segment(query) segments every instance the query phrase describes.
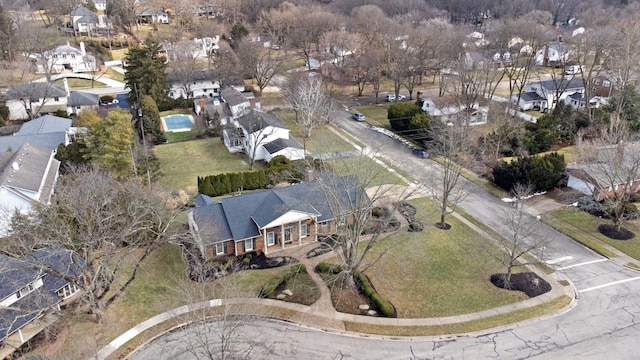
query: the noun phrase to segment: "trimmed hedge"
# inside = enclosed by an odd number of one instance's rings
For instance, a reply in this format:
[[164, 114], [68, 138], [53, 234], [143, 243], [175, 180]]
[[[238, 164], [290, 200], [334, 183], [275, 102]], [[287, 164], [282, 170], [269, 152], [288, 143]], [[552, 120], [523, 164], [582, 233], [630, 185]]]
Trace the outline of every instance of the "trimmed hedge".
[[385, 317], [396, 317], [396, 312], [394, 307], [387, 299], [383, 298], [380, 294], [376, 292], [369, 280], [366, 276], [360, 272], [356, 272], [355, 277], [362, 289], [364, 295], [370, 299]]
[[284, 272], [281, 276], [271, 279], [268, 283], [264, 285], [260, 291], [259, 296], [261, 298], [266, 298], [272, 296], [280, 285], [288, 281], [299, 274], [306, 274], [306, 267], [302, 264], [297, 264], [292, 266]]
[[202, 177], [198, 177], [197, 184], [199, 193], [213, 197], [227, 194], [241, 190], [254, 190], [266, 188], [269, 185], [274, 185], [284, 180], [288, 180], [301, 179], [303, 175], [303, 162], [295, 161], [284, 165], [270, 167], [266, 169], [233, 173], [227, 173]]
[[507, 191], [511, 191], [516, 184], [531, 184], [535, 191], [545, 191], [554, 188], [561, 179], [566, 166], [564, 156], [554, 152], [543, 156], [536, 156], [520, 157], [508, 163], [502, 161], [493, 168], [493, 175], [495, 184], [499, 187]]
[[321, 262], [321, 263], [317, 264], [314, 270], [318, 273], [339, 274], [343, 270], [342, 266], [338, 265]]

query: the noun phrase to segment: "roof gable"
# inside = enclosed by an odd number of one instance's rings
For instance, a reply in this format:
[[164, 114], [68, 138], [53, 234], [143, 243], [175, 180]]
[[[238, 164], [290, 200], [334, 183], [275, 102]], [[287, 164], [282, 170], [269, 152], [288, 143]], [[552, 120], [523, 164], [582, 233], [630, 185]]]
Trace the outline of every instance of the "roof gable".
[[46, 82], [30, 82], [15, 87], [6, 92], [6, 98], [9, 100], [19, 100], [27, 98], [38, 99], [58, 97], [64, 97], [68, 95], [65, 89], [57, 85]]
[[252, 110], [252, 111], [238, 118], [238, 122], [245, 130], [251, 134], [262, 130], [268, 127], [287, 129], [274, 115], [266, 113], [260, 111]]
[[15, 135], [19, 136], [28, 135], [62, 132], [67, 132], [70, 128], [73, 120], [65, 118], [50, 115], [46, 115], [24, 123], [20, 129]]

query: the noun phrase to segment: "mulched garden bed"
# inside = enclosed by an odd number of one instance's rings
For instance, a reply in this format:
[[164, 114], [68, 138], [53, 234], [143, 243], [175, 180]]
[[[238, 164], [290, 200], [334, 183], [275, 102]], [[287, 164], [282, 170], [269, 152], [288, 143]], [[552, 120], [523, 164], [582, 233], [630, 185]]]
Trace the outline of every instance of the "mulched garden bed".
[[510, 283], [507, 287], [504, 281], [505, 274], [495, 274], [491, 276], [490, 281], [496, 286], [503, 289], [521, 291], [531, 298], [541, 295], [553, 289], [549, 283], [532, 272], [524, 272], [522, 273], [515, 273], [511, 275]]
[[[331, 291], [331, 298], [335, 309], [339, 312], [358, 315], [363, 315], [376, 316], [380, 313], [371, 300], [364, 295], [357, 286], [349, 286], [343, 278], [344, 274], [342, 274], [337, 277], [330, 279], [328, 284]], [[375, 311], [375, 314], [369, 315], [368, 313], [369, 309]]]
[[405, 202], [401, 202], [398, 207], [398, 210], [405, 218], [409, 224], [408, 232], [420, 232], [424, 230], [424, 225], [420, 221], [416, 220], [415, 216], [417, 212], [415, 207]]
[[611, 239], [616, 240], [629, 240], [635, 237], [635, 234], [629, 230], [621, 227], [619, 231], [613, 225], [609, 224], [602, 224], [598, 226], [598, 231], [605, 236]]
[[183, 244], [188, 250], [184, 252], [186, 258], [190, 268], [190, 279], [194, 281], [208, 281], [215, 280], [239, 271], [259, 269], [266, 269], [290, 265], [299, 261], [295, 258], [287, 256], [278, 256], [271, 258], [267, 257], [262, 253], [251, 253], [236, 257], [232, 256], [222, 257], [214, 261], [210, 261], [203, 263], [201, 259], [194, 258], [195, 254], [199, 254], [199, 251], [189, 244]]

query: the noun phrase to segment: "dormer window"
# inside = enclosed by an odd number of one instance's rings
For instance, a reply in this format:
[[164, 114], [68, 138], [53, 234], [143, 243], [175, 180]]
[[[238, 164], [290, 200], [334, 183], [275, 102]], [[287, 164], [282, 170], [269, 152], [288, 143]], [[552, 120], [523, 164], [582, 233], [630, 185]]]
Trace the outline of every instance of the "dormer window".
[[608, 80], [604, 80], [603, 82], [603, 86], [605, 87], [609, 87], [611, 86], [611, 82]]

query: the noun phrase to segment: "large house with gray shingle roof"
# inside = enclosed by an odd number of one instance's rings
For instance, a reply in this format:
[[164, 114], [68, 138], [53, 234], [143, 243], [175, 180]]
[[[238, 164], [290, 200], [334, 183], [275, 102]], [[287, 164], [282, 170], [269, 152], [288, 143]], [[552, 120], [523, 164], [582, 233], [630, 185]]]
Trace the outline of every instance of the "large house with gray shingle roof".
[[[267, 254], [281, 250], [317, 241], [319, 236], [328, 235], [334, 232], [338, 223], [348, 221], [349, 214], [333, 213], [345, 209], [352, 211], [369, 210], [371, 203], [364, 190], [359, 184], [356, 175], [335, 178], [341, 185], [337, 187], [336, 198], [341, 199], [345, 206], [331, 206], [320, 184], [316, 182], [301, 183], [282, 188], [277, 188], [222, 199], [215, 203], [208, 197], [201, 195], [196, 200], [196, 207], [188, 213], [190, 227], [203, 258], [208, 260], [221, 256], [237, 256], [252, 252], [257, 252]], [[362, 204], [365, 209], [353, 209], [349, 208], [356, 203]], [[355, 201], [364, 197], [365, 201]]]
[[12, 152], [21, 147], [24, 143], [28, 143], [53, 151], [57, 149], [60, 144], [67, 146], [73, 141], [73, 137], [75, 133], [75, 128], [72, 128], [72, 119], [63, 118], [50, 115], [46, 115], [24, 123], [18, 131], [11, 136], [0, 136], [0, 153]]
[[109, 31], [113, 36], [113, 27], [106, 15], [98, 15], [85, 7], [80, 5], [72, 10], [69, 15], [69, 19], [75, 34], [80, 35], [107, 35]]

